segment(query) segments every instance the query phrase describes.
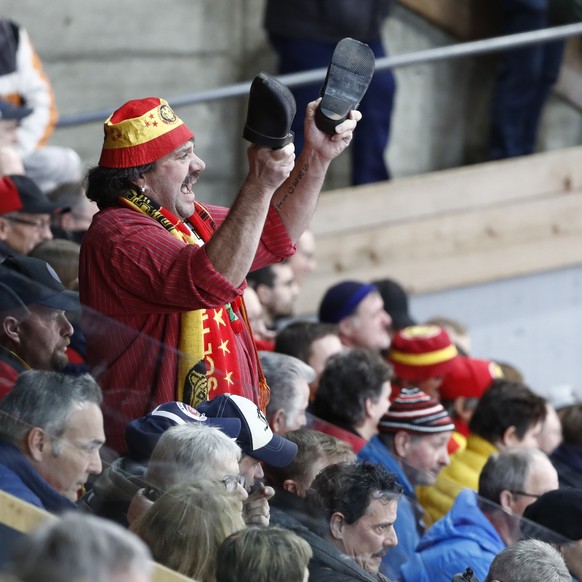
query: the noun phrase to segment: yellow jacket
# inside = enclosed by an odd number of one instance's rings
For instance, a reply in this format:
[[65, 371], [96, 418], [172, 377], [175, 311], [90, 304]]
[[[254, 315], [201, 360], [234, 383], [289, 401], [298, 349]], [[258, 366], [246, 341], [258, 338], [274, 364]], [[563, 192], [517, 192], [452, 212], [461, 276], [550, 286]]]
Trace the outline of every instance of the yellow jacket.
[[446, 466], [438, 476], [434, 485], [417, 487], [416, 492], [419, 501], [427, 515], [427, 526], [443, 517], [451, 508], [458, 494], [462, 489], [467, 488], [477, 491], [480, 472], [491, 454], [499, 450], [496, 446], [480, 437], [472, 433], [468, 435], [466, 448], [458, 452], [452, 457], [450, 465]]

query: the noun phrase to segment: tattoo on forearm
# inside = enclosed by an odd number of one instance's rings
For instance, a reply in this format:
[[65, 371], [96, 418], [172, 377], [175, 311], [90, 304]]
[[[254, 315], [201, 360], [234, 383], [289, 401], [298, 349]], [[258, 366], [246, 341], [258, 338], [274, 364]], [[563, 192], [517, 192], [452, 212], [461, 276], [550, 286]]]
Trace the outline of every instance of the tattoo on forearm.
[[282, 199], [275, 204], [277, 210], [281, 210], [288, 198], [294, 194], [297, 187], [306, 174], [309, 169], [309, 163], [305, 163], [299, 171], [297, 175], [293, 180]]

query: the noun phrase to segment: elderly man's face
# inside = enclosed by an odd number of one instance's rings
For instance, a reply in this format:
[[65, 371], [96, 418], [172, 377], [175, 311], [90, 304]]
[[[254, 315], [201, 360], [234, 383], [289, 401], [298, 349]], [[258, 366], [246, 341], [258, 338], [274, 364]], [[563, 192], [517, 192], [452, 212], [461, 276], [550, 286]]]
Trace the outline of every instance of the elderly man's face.
[[99, 406], [93, 403], [76, 404], [69, 418], [66, 431], [62, 437], [56, 438], [45, 433], [49, 445], [43, 448], [42, 457], [35, 466], [43, 478], [62, 495], [73, 501], [77, 500], [79, 492], [91, 474], [96, 475], [101, 474], [102, 466], [99, 451], [105, 440], [103, 425], [103, 417]]
[[195, 195], [192, 189], [200, 174], [205, 168], [205, 162], [195, 155], [193, 141], [188, 141], [157, 161], [154, 170], [143, 175], [143, 182], [138, 183], [145, 188], [145, 195], [171, 212], [177, 217], [184, 220], [191, 216], [194, 212]]
[[540, 455], [531, 462], [524, 480], [523, 491], [519, 492], [511, 492], [511, 499], [509, 508], [514, 515], [522, 516], [526, 508], [544, 493], [558, 489], [559, 485], [557, 472], [548, 458]]
[[68, 358], [66, 352], [74, 329], [66, 317], [65, 312], [39, 305], [29, 305], [30, 314], [20, 321], [18, 334], [20, 344], [17, 349], [17, 353], [32, 369], [52, 371], [60, 371], [68, 364]]
[[211, 473], [208, 478], [223, 482], [228, 490], [234, 493], [241, 502], [243, 502], [248, 498], [248, 494], [241, 484], [239, 479], [240, 471], [238, 462], [236, 458], [232, 457], [231, 458], [217, 459], [215, 463], [209, 469]]
[[390, 345], [390, 337], [389, 333], [392, 321], [388, 313], [385, 311], [383, 301], [379, 293], [374, 292], [368, 294], [359, 304], [354, 314], [340, 323], [340, 328], [344, 342], [348, 347], [358, 347], [367, 348], [375, 350], [382, 350], [387, 349]]
[[401, 460], [403, 461], [405, 472], [413, 485], [433, 485], [438, 475], [444, 467], [450, 463], [447, 447], [452, 431], [443, 432], [443, 433], [424, 435], [411, 435], [407, 433], [400, 435], [407, 440], [403, 447]]
[[[393, 526], [396, 519], [398, 501], [395, 500], [374, 499], [370, 504], [365, 514], [352, 525], [340, 524], [334, 537], [334, 543], [343, 552], [355, 560], [362, 568], [373, 574], [378, 573], [382, 558], [390, 548], [395, 547], [398, 541], [396, 533]], [[333, 519], [339, 514], [334, 514]]]
[[24, 255], [30, 253], [35, 246], [44, 241], [52, 240], [53, 236], [50, 227], [51, 219], [49, 214], [33, 214], [21, 212], [13, 212], [0, 217], [0, 240], [17, 252]]

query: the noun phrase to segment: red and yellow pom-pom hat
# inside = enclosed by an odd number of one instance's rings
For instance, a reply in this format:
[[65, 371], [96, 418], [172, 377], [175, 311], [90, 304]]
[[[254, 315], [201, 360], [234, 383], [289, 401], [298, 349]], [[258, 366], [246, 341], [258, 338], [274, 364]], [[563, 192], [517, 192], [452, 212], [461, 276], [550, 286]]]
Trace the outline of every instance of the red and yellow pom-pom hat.
[[193, 134], [176, 114], [165, 100], [160, 98], [149, 97], [129, 101], [116, 110], [104, 123], [104, 142], [98, 166], [109, 168], [129, 168], [152, 163], [169, 153], [187, 141], [193, 138]]
[[444, 376], [458, 355], [457, 350], [445, 329], [435, 325], [419, 325], [406, 327], [398, 332], [392, 340], [391, 348], [388, 354], [388, 360], [393, 364], [395, 376], [412, 381], [423, 381], [433, 377]]

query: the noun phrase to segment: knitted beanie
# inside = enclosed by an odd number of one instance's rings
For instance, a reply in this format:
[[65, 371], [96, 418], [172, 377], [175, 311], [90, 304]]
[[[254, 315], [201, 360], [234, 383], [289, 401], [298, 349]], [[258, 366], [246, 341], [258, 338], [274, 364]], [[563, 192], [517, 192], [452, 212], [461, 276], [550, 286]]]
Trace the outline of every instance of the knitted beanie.
[[[566, 488], [546, 492], [524, 510], [524, 534], [551, 543], [565, 543], [565, 539], [575, 541], [582, 539], [582, 488]], [[535, 531], [529, 521], [542, 527]]]
[[319, 311], [319, 320], [323, 323], [336, 324], [353, 313], [364, 298], [372, 292], [377, 292], [377, 288], [374, 285], [355, 281], [344, 281], [328, 289], [323, 298], [320, 304]]
[[393, 364], [395, 376], [412, 381], [420, 381], [439, 376], [444, 376], [452, 364], [458, 353], [446, 330], [436, 325], [409, 326], [397, 332], [394, 336], [388, 356], [388, 360]]
[[104, 123], [104, 144], [99, 162], [99, 166], [110, 168], [128, 168], [145, 165], [155, 161], [169, 153], [192, 138], [193, 134], [176, 114], [164, 99], [150, 97], [128, 101], [111, 115]]
[[413, 433], [426, 434], [441, 433], [454, 430], [454, 424], [442, 405], [436, 400], [417, 388], [406, 388], [401, 390], [399, 396], [392, 402], [389, 410], [382, 418], [379, 423], [379, 432], [384, 433], [394, 433], [402, 430]]
[[441, 386], [439, 387], [440, 397], [442, 401], [447, 401], [454, 400], [459, 397], [472, 398], [480, 398], [494, 379], [503, 377], [502, 371], [498, 364], [493, 361], [460, 356], [455, 358], [450, 367], [443, 378]]

